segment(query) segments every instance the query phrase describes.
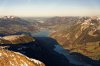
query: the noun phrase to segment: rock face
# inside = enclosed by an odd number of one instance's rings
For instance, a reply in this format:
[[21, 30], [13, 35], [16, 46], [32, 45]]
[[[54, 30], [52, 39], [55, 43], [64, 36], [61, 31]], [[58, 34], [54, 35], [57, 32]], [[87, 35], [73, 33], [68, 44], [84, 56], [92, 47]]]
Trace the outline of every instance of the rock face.
[[31, 59], [17, 52], [10, 51], [6, 50], [0, 50], [0, 66], [45, 66], [43, 63], [37, 60], [33, 59]]

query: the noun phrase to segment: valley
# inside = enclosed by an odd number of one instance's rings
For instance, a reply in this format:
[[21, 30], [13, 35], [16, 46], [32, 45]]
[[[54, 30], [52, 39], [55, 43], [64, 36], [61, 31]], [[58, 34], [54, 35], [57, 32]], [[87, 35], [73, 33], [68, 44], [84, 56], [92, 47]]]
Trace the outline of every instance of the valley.
[[[74, 17], [68, 17], [70, 16], [62, 17], [30, 17], [32, 18], [26, 17], [13, 17], [12, 19], [12, 16], [8, 17], [7, 16], [5, 17], [0, 18], [0, 50], [1, 51], [0, 53], [7, 52], [9, 56], [9, 52], [11, 52], [12, 55], [14, 51], [22, 54], [26, 56], [23, 57], [33, 58], [31, 59], [37, 59], [37, 64], [34, 66], [99, 66], [100, 64], [100, 18], [98, 17], [78, 17], [80, 16]], [[23, 61], [27, 64], [31, 62], [26, 63], [28, 62], [24, 59]], [[18, 59], [19, 60], [20, 59], [15, 56], [17, 60]], [[6, 64], [2, 61], [2, 64]], [[9, 63], [11, 62], [8, 62], [9, 66], [11, 66]], [[32, 62], [34, 65], [34, 60]], [[16, 64], [16, 62], [12, 63], [15, 64]], [[6, 58], [9, 60], [11, 59]], [[38, 64], [41, 63], [43, 64]], [[17, 63], [19, 63], [18, 61]], [[24, 63], [23, 64], [24, 66]]]

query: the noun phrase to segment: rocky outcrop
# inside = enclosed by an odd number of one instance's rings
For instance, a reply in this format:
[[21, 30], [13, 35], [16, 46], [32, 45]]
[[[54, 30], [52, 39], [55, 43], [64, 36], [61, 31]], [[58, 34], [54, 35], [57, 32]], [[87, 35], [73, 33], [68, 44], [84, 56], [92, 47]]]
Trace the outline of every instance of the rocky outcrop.
[[0, 44], [15, 44], [28, 43], [36, 40], [32, 38], [34, 37], [32, 37], [27, 35], [21, 34], [23, 35], [15, 35], [5, 36], [0, 38]]
[[35, 59], [32, 59], [25, 56], [20, 53], [6, 50], [0, 50], [0, 66], [45, 66], [45, 64]]

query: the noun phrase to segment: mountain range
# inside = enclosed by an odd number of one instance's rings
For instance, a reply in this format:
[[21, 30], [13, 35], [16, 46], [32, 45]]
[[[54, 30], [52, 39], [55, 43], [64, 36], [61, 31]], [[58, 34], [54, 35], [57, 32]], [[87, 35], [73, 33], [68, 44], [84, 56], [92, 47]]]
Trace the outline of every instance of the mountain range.
[[10, 16], [3, 16], [5, 17], [1, 17], [0, 20], [0, 34], [14, 34], [20, 32], [28, 32], [26, 33], [30, 32], [34, 32], [33, 33], [37, 31], [38, 31], [38, 27], [36, 23], [31, 23], [25, 20], [18, 17]]
[[54, 32], [50, 35], [57, 40], [65, 49], [68, 49], [72, 51], [73, 52], [78, 52], [90, 57], [91, 58], [96, 60], [97, 58], [99, 61], [100, 57], [100, 53], [98, 53], [100, 49], [100, 18], [98, 17], [88, 17], [88, 19], [84, 19], [84, 21], [79, 20], [68, 28], [64, 27], [65, 25], [66, 27], [66, 23], [63, 27], [58, 26], [60, 27], [56, 27], [56, 28], [55, 32]]
[[[31, 21], [25, 18], [22, 18], [10, 16], [0, 17], [0, 56], [0, 66], [4, 66], [2, 65], [9, 66], [31, 66], [100, 66], [100, 27], [100, 18], [98, 17], [52, 17], [46, 18], [42, 17], [31, 19]], [[43, 30], [48, 31], [50, 32], [43, 32], [43, 36], [40, 36], [41, 31], [43, 31]], [[39, 36], [33, 35], [34, 33], [37, 34], [35, 33], [39, 34]], [[44, 34], [50, 34], [47, 36], [45, 36], [46, 35]], [[17, 61], [12, 61], [15, 60]]]

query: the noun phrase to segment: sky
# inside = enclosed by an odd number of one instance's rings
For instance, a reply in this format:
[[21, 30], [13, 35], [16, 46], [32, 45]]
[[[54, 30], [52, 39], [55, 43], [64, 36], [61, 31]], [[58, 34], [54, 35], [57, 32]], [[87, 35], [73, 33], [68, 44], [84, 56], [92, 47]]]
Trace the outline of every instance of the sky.
[[0, 0], [0, 16], [11, 16], [9, 15], [14, 16], [100, 16], [100, 0]]

